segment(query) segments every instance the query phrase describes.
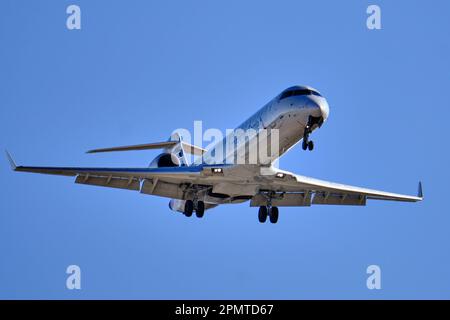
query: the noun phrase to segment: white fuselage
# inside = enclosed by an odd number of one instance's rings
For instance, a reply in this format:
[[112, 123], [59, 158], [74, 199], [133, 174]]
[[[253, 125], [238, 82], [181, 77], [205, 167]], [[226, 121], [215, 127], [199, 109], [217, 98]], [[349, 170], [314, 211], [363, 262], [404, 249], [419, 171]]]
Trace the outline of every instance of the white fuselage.
[[[247, 131], [248, 129], [258, 132], [263, 129], [267, 129], [270, 135], [270, 130], [274, 129], [278, 130], [278, 142], [279, 150], [273, 153], [269, 163], [274, 161], [302, 139], [307, 125], [309, 117], [322, 118], [322, 122], [327, 119], [329, 112], [329, 107], [326, 99], [318, 94], [316, 90], [306, 87], [295, 86], [287, 89], [270, 101], [258, 111], [234, 130], [233, 134], [239, 130]], [[223, 148], [223, 157], [220, 163], [234, 163], [237, 152], [242, 151], [245, 153], [246, 160], [248, 160], [248, 147], [254, 140], [258, 139], [258, 135], [249, 137], [246, 141], [236, 140], [233, 148], [224, 148], [230, 135], [220, 141], [203, 155], [203, 162], [211, 164], [211, 159], [214, 158], [218, 148]], [[314, 90], [315, 94], [306, 94], [283, 97], [284, 92], [295, 89], [300, 90]], [[318, 128], [318, 125], [313, 125], [312, 130]], [[257, 164], [261, 164], [258, 157]]]
[[[218, 142], [201, 157], [194, 164], [204, 163], [211, 164], [236, 164], [236, 154], [243, 151], [248, 165], [250, 145], [259, 139], [259, 134], [250, 137], [246, 140], [236, 141], [232, 148], [227, 148], [227, 140], [239, 130], [246, 131], [250, 129], [257, 131], [274, 129], [278, 130], [278, 150], [268, 163], [261, 163], [258, 156], [257, 163], [249, 163], [257, 166], [236, 166], [236, 175], [242, 174], [242, 170], [250, 170], [246, 174], [257, 168], [262, 168], [270, 165], [304, 137], [305, 128], [309, 123], [310, 117], [320, 119], [320, 123], [315, 123], [311, 126], [311, 131], [316, 129], [328, 118], [329, 108], [327, 101], [315, 90], [309, 87], [295, 86], [285, 90], [269, 102], [248, 119], [235, 129], [222, 140]], [[210, 193], [202, 192], [200, 197], [211, 207], [222, 203], [239, 203], [249, 200], [249, 195], [255, 192], [254, 187], [251, 183], [245, 186], [240, 184], [223, 182], [215, 184]], [[170, 208], [175, 211], [183, 212], [186, 200], [172, 199], [169, 204]], [[285, 97], [286, 93], [291, 91], [300, 92], [311, 90], [311, 94], [298, 94]], [[222, 157], [216, 157], [216, 152], [221, 147], [223, 151]], [[247, 187], [252, 190], [243, 190]], [[270, 143], [271, 139], [266, 139]], [[255, 175], [262, 174], [256, 172]], [[223, 197], [219, 197], [222, 193]]]

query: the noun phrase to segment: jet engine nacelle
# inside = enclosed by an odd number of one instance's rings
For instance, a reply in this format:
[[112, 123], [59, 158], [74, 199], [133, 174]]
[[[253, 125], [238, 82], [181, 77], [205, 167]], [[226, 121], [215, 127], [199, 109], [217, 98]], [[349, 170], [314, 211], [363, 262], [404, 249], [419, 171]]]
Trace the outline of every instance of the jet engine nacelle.
[[173, 211], [184, 213], [185, 203], [186, 202], [185, 200], [173, 199], [169, 201], [169, 208]]
[[151, 168], [172, 167], [179, 167], [181, 164], [180, 160], [175, 154], [171, 153], [163, 153], [159, 155], [150, 163], [149, 167]]

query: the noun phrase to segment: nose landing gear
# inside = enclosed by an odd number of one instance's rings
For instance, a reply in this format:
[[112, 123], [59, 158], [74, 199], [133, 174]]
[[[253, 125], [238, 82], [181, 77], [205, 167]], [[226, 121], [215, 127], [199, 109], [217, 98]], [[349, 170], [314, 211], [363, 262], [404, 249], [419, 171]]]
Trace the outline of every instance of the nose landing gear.
[[314, 148], [314, 142], [312, 140], [308, 140], [308, 137], [304, 137], [303, 140], [302, 144], [302, 148], [303, 150], [307, 150], [312, 151]]
[[320, 128], [324, 121], [323, 117], [317, 117], [309, 116], [307, 124], [305, 127], [303, 136], [302, 147], [303, 150], [307, 150], [312, 151], [314, 148], [314, 142], [311, 140], [309, 140], [309, 136], [312, 132], [314, 124], [315, 125], [319, 126]]

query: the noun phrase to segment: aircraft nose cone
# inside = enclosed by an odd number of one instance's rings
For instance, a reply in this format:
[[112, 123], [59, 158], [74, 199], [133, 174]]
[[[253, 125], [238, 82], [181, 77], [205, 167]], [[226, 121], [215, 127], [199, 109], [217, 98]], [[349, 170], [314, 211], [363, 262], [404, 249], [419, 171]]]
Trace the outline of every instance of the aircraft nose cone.
[[317, 117], [321, 116], [322, 117], [324, 121], [328, 118], [329, 112], [329, 106], [326, 100], [322, 97], [318, 97], [314, 96], [315, 97], [310, 97], [308, 105], [312, 108], [317, 110], [316, 115], [313, 115]]
[[329, 112], [329, 106], [326, 100], [324, 98], [323, 101], [321, 101], [319, 105], [324, 121], [328, 118]]

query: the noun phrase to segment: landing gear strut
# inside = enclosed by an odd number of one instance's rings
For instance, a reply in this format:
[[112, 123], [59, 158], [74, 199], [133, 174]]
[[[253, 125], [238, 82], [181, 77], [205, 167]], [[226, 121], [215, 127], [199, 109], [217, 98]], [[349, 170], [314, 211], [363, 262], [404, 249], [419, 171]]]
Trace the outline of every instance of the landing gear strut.
[[307, 150], [312, 151], [314, 148], [314, 144], [312, 140], [309, 140], [309, 136], [312, 132], [312, 129], [314, 125], [318, 125], [320, 128], [323, 123], [323, 117], [317, 117], [309, 116], [307, 124], [305, 127], [303, 136], [302, 147], [303, 150]]
[[314, 144], [312, 140], [309, 140], [309, 136], [312, 132], [313, 118], [310, 116], [309, 116], [307, 124], [305, 127], [303, 137], [302, 145], [302, 149], [304, 150], [309, 149], [307, 150], [312, 151], [314, 147]]

